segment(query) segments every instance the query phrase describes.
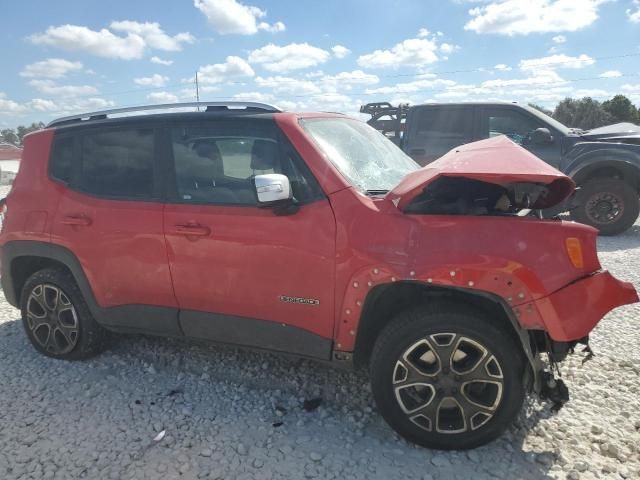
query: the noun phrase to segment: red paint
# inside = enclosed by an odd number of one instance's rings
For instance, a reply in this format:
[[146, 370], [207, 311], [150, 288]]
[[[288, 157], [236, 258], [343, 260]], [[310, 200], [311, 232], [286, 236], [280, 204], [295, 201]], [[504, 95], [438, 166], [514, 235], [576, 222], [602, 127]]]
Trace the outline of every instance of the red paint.
[[[277, 216], [269, 208], [187, 205], [166, 205], [164, 217], [169, 262], [178, 304], [181, 308], [268, 320], [301, 327], [324, 337], [332, 337], [334, 293], [334, 252], [335, 224], [329, 201], [323, 200], [301, 208], [295, 215]], [[177, 232], [176, 225], [195, 224], [211, 231], [207, 236], [193, 236], [186, 232]], [[320, 303], [316, 306], [287, 303], [280, 300], [281, 295], [318, 299]]]
[[[300, 327], [335, 341], [337, 350], [352, 351], [367, 293], [375, 286], [403, 281], [486, 293], [499, 296], [512, 307], [524, 329], [546, 329], [554, 340], [574, 340], [585, 336], [611, 308], [638, 300], [633, 287], [599, 271], [595, 230], [576, 223], [520, 217], [406, 215], [400, 207], [438, 175], [468, 176], [499, 184], [524, 180], [550, 184], [556, 201], [574, 188], [570, 179], [505, 140], [492, 140], [464, 147], [407, 177], [385, 197], [372, 198], [358, 193], [323, 155], [299, 125], [299, 118], [317, 115], [274, 114], [276, 122], [306, 162], [328, 198], [302, 207], [294, 215], [276, 216], [269, 208], [183, 205], [101, 199], [71, 190], [47, 177], [47, 166], [54, 130], [43, 130], [26, 137], [22, 165], [6, 203], [8, 209], [0, 244], [14, 240], [44, 240], [69, 248], [81, 262], [99, 305], [150, 304], [249, 317]], [[572, 266], [566, 250], [566, 237], [574, 237], [580, 240], [584, 257], [583, 269]], [[319, 300], [317, 305], [287, 303], [280, 300], [281, 295]]]

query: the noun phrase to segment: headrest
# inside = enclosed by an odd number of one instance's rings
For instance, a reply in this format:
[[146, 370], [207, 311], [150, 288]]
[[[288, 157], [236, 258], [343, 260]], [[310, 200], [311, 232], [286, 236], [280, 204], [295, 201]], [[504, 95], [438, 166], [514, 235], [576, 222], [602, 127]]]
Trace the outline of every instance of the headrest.
[[218, 147], [216, 142], [213, 140], [206, 139], [202, 140], [196, 140], [192, 146], [192, 148], [198, 156], [208, 158], [217, 161], [221, 159], [221, 153]]
[[251, 169], [256, 170], [270, 170], [274, 169], [277, 163], [278, 155], [278, 145], [274, 142], [263, 140], [255, 140], [252, 147]]

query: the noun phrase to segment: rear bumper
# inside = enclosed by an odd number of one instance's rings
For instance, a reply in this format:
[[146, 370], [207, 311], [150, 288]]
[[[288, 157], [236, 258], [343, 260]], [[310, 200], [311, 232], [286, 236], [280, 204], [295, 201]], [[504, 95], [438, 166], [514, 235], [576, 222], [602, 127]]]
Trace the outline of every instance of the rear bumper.
[[608, 271], [602, 271], [582, 279], [563, 288], [548, 296], [534, 302], [541, 319], [544, 324], [549, 335], [554, 341], [571, 341], [580, 339], [588, 335], [601, 319], [610, 311], [619, 306], [639, 302], [638, 294], [632, 284], [615, 279]]

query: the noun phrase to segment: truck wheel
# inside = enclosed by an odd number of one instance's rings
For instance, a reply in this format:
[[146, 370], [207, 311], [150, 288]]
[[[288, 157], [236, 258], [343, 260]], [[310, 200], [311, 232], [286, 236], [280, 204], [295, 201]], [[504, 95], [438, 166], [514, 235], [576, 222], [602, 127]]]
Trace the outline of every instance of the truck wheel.
[[28, 337], [35, 349], [47, 356], [60, 359], [75, 360], [88, 358], [97, 354], [105, 349], [108, 332], [96, 322], [72, 276], [67, 272], [57, 269], [45, 269], [35, 273], [27, 279], [21, 294], [21, 309], [23, 324]]
[[370, 372], [373, 395], [383, 417], [396, 432], [408, 440], [426, 447], [445, 450], [474, 448], [494, 440], [510, 425], [521, 409], [525, 394], [523, 381], [524, 363], [522, 350], [509, 333], [491, 323], [476, 313], [462, 308], [439, 304], [417, 308], [398, 314], [378, 337], [371, 357]]
[[632, 226], [638, 217], [640, 210], [640, 198], [632, 186], [622, 180], [609, 178], [591, 180], [586, 183], [578, 190], [576, 198], [578, 206], [571, 211], [571, 219], [577, 222], [587, 224], [599, 229], [601, 235], [616, 235], [625, 231]]

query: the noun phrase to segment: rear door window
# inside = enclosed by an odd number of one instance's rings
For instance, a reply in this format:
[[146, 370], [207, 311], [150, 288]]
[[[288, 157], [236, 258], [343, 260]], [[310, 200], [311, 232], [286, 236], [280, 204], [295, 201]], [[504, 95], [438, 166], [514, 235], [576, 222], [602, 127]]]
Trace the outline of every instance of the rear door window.
[[474, 112], [472, 107], [446, 106], [428, 106], [417, 108], [411, 121], [411, 138], [408, 144], [408, 153], [420, 163], [424, 160], [431, 161], [441, 156], [457, 146], [473, 141], [473, 116]]
[[81, 137], [81, 159], [77, 185], [82, 191], [99, 196], [136, 199], [152, 198], [154, 194], [154, 130], [149, 128], [115, 128], [104, 130], [84, 133]]

